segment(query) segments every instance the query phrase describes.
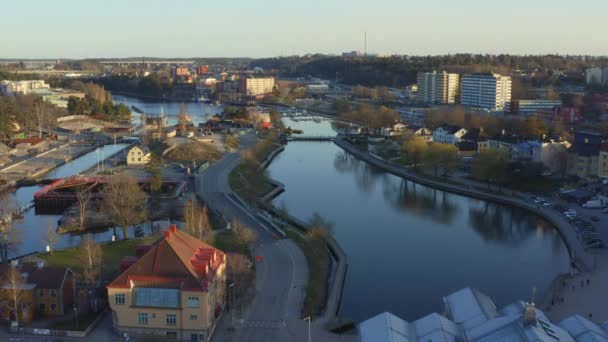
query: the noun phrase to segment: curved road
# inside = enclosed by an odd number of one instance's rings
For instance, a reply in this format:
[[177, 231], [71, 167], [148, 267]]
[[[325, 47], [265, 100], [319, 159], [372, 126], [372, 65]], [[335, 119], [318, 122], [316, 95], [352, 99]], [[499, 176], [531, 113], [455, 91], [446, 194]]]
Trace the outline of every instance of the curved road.
[[[210, 209], [220, 212], [228, 220], [236, 219], [257, 231], [259, 236], [253, 251], [254, 255], [262, 257], [261, 261], [256, 261], [256, 294], [252, 303], [241, 312], [237, 312], [240, 316], [234, 318], [234, 330], [232, 326], [231, 312], [226, 312], [217, 327], [213, 337], [214, 341], [257, 341], [261, 342], [284, 341], [308, 341], [308, 323], [300, 319], [300, 313], [308, 277], [308, 269], [305, 257], [296, 245], [290, 240], [284, 239], [278, 240], [274, 239], [275, 234], [251, 215], [250, 211], [235, 200], [229, 200], [227, 196], [233, 196], [228, 179], [230, 171], [239, 164], [239, 152], [228, 153], [222, 160], [215, 163], [196, 178], [196, 191], [205, 201]], [[327, 341], [340, 340], [340, 336], [327, 333], [313, 323], [312, 338], [316, 341]], [[248, 148], [254, 145], [258, 139], [252, 132], [240, 137], [242, 148]]]

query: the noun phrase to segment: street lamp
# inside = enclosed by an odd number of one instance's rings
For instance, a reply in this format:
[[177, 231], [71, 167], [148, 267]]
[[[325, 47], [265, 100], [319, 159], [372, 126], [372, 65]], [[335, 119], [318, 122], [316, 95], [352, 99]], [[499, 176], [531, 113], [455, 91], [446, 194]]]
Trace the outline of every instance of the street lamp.
[[311, 316], [309, 316], [303, 319], [306, 321], [307, 319], [308, 323], [308, 341], [311, 342]]
[[234, 301], [235, 303], [234, 289], [235, 283], [231, 283], [230, 285], [229, 283], [229, 289], [232, 289], [232, 301], [230, 305], [231, 317], [231, 324], [234, 329]]

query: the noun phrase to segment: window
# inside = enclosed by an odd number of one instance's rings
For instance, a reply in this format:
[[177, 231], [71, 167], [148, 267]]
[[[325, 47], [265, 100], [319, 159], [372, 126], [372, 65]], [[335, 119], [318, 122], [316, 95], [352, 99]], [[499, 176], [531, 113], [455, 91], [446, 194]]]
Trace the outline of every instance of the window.
[[50, 309], [51, 311], [55, 311], [57, 306], [56, 304], [51, 304]]
[[39, 309], [40, 311], [44, 311], [45, 309], [45, 305], [44, 303], [40, 303], [39, 305]]
[[191, 320], [197, 320], [198, 318], [199, 317], [195, 314], [191, 314], [190, 317]]
[[174, 314], [167, 314], [166, 319], [166, 321], [167, 325], [171, 326], [175, 326], [176, 324], [176, 315]]
[[56, 290], [52, 289], [50, 291], [50, 296], [52, 297], [56, 297]]
[[198, 308], [199, 306], [199, 298], [197, 297], [188, 297], [187, 304], [188, 307]]
[[44, 289], [39, 289], [39, 297], [44, 297]]
[[138, 312], [138, 324], [148, 324], [148, 313], [144, 313], [140, 312], [139, 314]]
[[166, 335], [167, 339], [172, 340], [177, 340], [177, 333], [175, 332], [167, 332]]
[[115, 294], [115, 304], [116, 304], [120, 305], [125, 304], [125, 295], [123, 294]]

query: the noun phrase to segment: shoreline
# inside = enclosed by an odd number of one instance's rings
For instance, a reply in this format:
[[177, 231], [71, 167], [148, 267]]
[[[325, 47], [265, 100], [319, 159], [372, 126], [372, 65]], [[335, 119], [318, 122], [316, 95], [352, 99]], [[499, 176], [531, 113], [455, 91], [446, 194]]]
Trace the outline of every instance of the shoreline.
[[[331, 257], [330, 273], [327, 280], [327, 297], [325, 301], [325, 306], [316, 320], [331, 326], [342, 322], [338, 314], [340, 307], [348, 266], [346, 254], [337, 241], [333, 236], [329, 235], [326, 239], [326, 245]], [[273, 189], [258, 199], [259, 203], [266, 212], [273, 216], [281, 218], [296, 229], [306, 233], [309, 225], [305, 222], [288, 214], [281, 213], [272, 203], [271, 201], [285, 191], [285, 185], [271, 177], [267, 177], [267, 181], [273, 186]], [[276, 148], [272, 151], [260, 165], [260, 169], [265, 170], [279, 154], [286, 150], [282, 144], [278, 144]]]
[[593, 257], [579, 245], [576, 235], [569, 222], [565, 222], [562, 218], [557, 216], [558, 213], [550, 212], [551, 209], [542, 209], [530, 204], [523, 200], [503, 195], [495, 194], [485, 191], [481, 191], [464, 185], [447, 183], [429, 179], [418, 174], [413, 174], [402, 167], [391, 164], [387, 161], [373, 156], [366, 152], [359, 151], [356, 147], [342, 139], [337, 139], [333, 142], [339, 147], [356, 158], [381, 169], [386, 172], [424, 186], [447, 192], [509, 206], [513, 206], [525, 210], [538, 216], [555, 226], [568, 250], [571, 264], [580, 271], [588, 271], [591, 269], [589, 261], [584, 259]]

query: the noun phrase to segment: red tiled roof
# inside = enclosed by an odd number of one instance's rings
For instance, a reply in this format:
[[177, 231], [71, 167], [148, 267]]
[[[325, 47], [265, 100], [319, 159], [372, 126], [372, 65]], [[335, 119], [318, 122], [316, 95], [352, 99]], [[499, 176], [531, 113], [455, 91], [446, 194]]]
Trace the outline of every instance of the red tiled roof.
[[209, 283], [214, 277], [218, 269], [226, 260], [225, 253], [177, 229], [172, 225], [169, 230], [165, 232], [165, 237], [157, 242], [152, 248], [108, 285], [108, 288], [121, 288], [130, 287], [132, 282], [142, 287], [159, 286], [192, 290], [206, 291]]

